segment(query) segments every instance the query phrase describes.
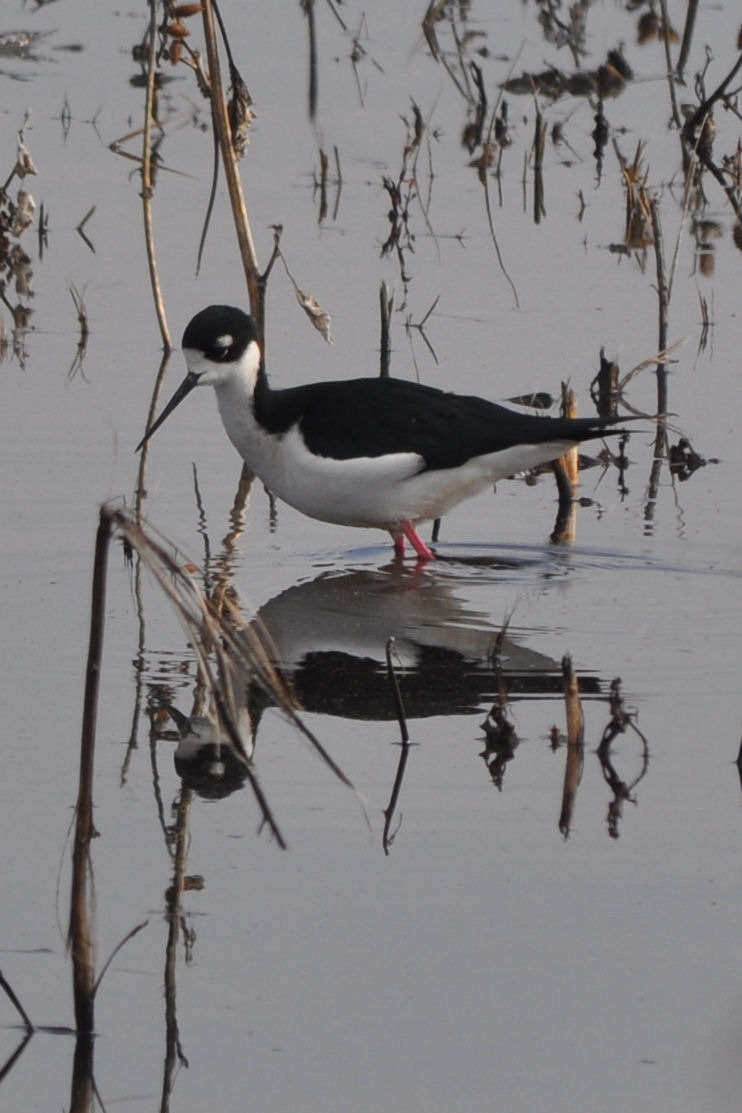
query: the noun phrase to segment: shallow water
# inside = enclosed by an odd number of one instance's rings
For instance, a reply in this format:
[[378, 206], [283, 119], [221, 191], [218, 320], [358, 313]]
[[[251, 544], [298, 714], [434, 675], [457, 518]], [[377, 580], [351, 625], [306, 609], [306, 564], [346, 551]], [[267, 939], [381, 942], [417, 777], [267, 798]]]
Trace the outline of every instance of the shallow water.
[[[419, 1110], [735, 1110], [739, 1107], [742, 982], [738, 974], [740, 782], [735, 763], [741, 732], [739, 441], [739, 259], [729, 204], [707, 174], [705, 218], [718, 222], [711, 273], [700, 273], [689, 216], [682, 221], [682, 178], [660, 43], [636, 45], [636, 15], [609, 4], [588, 10], [586, 68], [623, 40], [636, 79], [604, 107], [613, 140], [629, 160], [642, 139], [651, 193], [659, 195], [668, 267], [680, 242], [669, 313], [671, 422], [709, 462], [682, 482], [663, 467], [655, 503], [647, 499], [654, 427], [631, 436], [625, 495], [615, 468], [584, 471], [574, 544], [548, 542], [556, 511], [554, 480], [506, 482], [445, 518], [435, 566], [394, 568], [386, 537], [314, 523], [281, 506], [274, 522], [261, 486], [252, 489], [243, 533], [225, 546], [240, 467], [207, 392], [196, 392], [152, 440], [146, 469], [146, 518], [213, 576], [226, 563], [236, 599], [271, 630], [306, 708], [304, 719], [359, 791], [345, 789], [276, 710], [266, 707], [258, 724], [254, 765], [289, 848], [283, 853], [263, 831], [248, 787], [215, 802], [188, 795], [174, 767], [174, 739], [151, 739], [146, 706], [156, 687], [184, 714], [192, 713], [197, 671], [193, 651], [166, 599], [147, 578], [141, 615], [119, 546], [111, 549], [96, 763], [94, 865], [99, 966], [134, 925], [149, 922], [115, 957], [96, 998], [95, 1081], [105, 1107], [200, 1109], [217, 1094], [222, 1109]], [[574, 97], [538, 101], [550, 130], [544, 157], [546, 218], [533, 223], [532, 168], [522, 170], [534, 131], [534, 99], [508, 96], [512, 144], [502, 155], [502, 204], [488, 177], [498, 242], [520, 304], [497, 265], [477, 176], [460, 141], [468, 106], [419, 30], [425, 5], [341, 6], [347, 35], [327, 6], [317, 6], [319, 102], [315, 123], [307, 118], [307, 26], [299, 8], [223, 3], [223, 18], [258, 114], [242, 174], [261, 263], [269, 259], [273, 224], [283, 223], [281, 247], [295, 281], [333, 314], [333, 347], [307, 325], [280, 260], [267, 287], [268, 370], [280, 385], [376, 372], [379, 281], [394, 287], [392, 373], [497, 399], [572, 383], [585, 415], [601, 346], [626, 372], [658, 351], [654, 252], [611, 253], [624, 234], [625, 191], [613, 141], [596, 185], [593, 106]], [[4, 297], [33, 309], [30, 328], [2, 363], [2, 700], [6, 723], [0, 818], [4, 887], [1, 969], [37, 1026], [73, 1023], [65, 933], [94, 536], [101, 502], [133, 503], [142, 432], [161, 353], [146, 269], [136, 164], [108, 147], [140, 127], [144, 107], [130, 51], [146, 29], [146, 11], [62, 0], [51, 6], [5, 8], [4, 28], [52, 31], [30, 58], [3, 60], [3, 176], [9, 174], [25, 109], [32, 111], [25, 139], [39, 173], [24, 182], [50, 219], [42, 254], [34, 225], [20, 239], [33, 267], [33, 295]], [[176, 69], [160, 100], [165, 132], [154, 204], [157, 255], [173, 337], [210, 300], [245, 301], [226, 199], [220, 190], [200, 277], [193, 274], [212, 161], [206, 109], [187, 70]], [[508, 75], [574, 65], [568, 52], [544, 41], [533, 5], [472, 5], [469, 20], [491, 107]], [[38, 1032], [0, 1084], [3, 1109], [69, 1107], [74, 1040]], [[412, 203], [405, 293], [396, 256], [379, 257], [390, 226], [382, 177], [399, 175], [412, 97], [428, 125], [417, 173], [428, 216]], [[566, 730], [560, 664], [569, 653], [583, 689], [585, 762], [566, 839], [561, 828], [566, 747], [551, 749], [551, 729]], [[686, 72], [694, 75], [712, 47], [707, 92], [732, 69], [739, 18], [728, 7], [703, 11]], [[384, 651], [393, 635], [412, 745], [385, 854], [384, 823], [401, 750]], [[595, 750], [610, 719], [610, 683], [620, 677], [624, 705], [649, 747], [631, 726], [611, 747], [616, 775], [632, 792], [619, 809]], [[186, 874], [204, 879], [185, 893], [172, 982], [165, 979], [175, 828], [188, 831]], [[518, 745], [494, 768], [481, 725], [503, 683]], [[343, 189], [318, 224], [318, 147], [339, 152]], [[656, 389], [653, 363], [626, 387], [632, 407], [653, 413]], [[81, 365], [70, 374], [80, 337], [69, 282], [84, 296], [91, 331]], [[734, 151], [740, 124], [733, 112], [717, 110], [716, 157]], [[21, 1039], [11, 1003], [1, 998], [0, 1056], [9, 1057]], [[438, 37], [457, 75], [451, 28], [443, 22]], [[707, 301], [712, 326], [702, 350], [699, 294]], [[177, 351], [168, 366], [166, 395], [184, 371]], [[173, 1070], [174, 1022], [188, 1069]], [[497, 674], [491, 648], [509, 618]], [[424, 327], [438, 363], [415, 328], [439, 297]], [[682, 30], [683, 7], [670, 3], [671, 20]], [[571, 148], [551, 142], [556, 122]]]

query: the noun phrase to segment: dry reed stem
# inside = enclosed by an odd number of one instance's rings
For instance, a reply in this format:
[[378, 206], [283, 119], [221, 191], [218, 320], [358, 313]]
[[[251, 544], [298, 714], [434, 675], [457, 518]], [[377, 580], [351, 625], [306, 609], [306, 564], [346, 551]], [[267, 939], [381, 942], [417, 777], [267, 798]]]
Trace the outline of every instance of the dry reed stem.
[[676, 68], [678, 80], [684, 83], [684, 77], [683, 73], [687, 61], [695, 25], [695, 21], [698, 7], [698, 0], [688, 0], [686, 17], [681, 45]]
[[150, 45], [147, 72], [147, 82], [141, 170], [142, 182], [142, 200], [146, 250], [150, 280], [157, 319], [165, 352], [169, 353], [173, 349], [165, 310], [156, 258], [152, 212], [153, 183], [151, 169], [151, 133], [154, 105], [157, 48], [157, 8], [155, 0], [150, 0]]
[[671, 102], [673, 121], [677, 128], [681, 129], [681, 120], [677, 102], [675, 87], [675, 70], [672, 64], [670, 49], [670, 25], [667, 7], [667, 0], [660, 0], [660, 4], [662, 24], [662, 35], [664, 47], [666, 70]]
[[[486, 166], [486, 158], [484, 158], [481, 180], [484, 191], [486, 213], [490, 235], [500, 269], [511, 289], [514, 299], [515, 307], [520, 308], [517, 288], [505, 266], [495, 229]], [[491, 150], [497, 117], [502, 97], [500, 92], [491, 114], [486, 143], [486, 150]]]
[[[656, 429], [653, 460], [651, 465], [644, 511], [645, 521], [652, 520], [658, 492], [662, 463], [667, 455], [667, 423], [668, 391], [666, 362], [659, 360], [656, 366], [657, 390], [657, 406]], [[658, 301], [658, 331], [660, 352], [664, 352], [667, 347], [668, 315], [669, 308], [668, 287], [665, 268], [664, 245], [660, 220], [658, 199], [655, 197], [650, 200], [650, 209], [654, 238]]]
[[380, 377], [389, 377], [390, 373], [391, 353], [391, 339], [390, 335], [391, 316], [393, 308], [394, 295], [390, 292], [386, 281], [382, 280], [379, 293], [380, 313]]
[[[553, 544], [573, 543], [576, 535], [576, 520], [577, 504], [576, 500], [579, 478], [579, 452], [577, 446], [573, 446], [560, 458], [552, 463], [552, 470], [556, 480], [559, 498], [559, 505], [555, 525], [550, 539]], [[561, 413], [563, 417], [573, 418], [577, 417], [577, 396], [567, 383], [563, 382], [561, 388]]]
[[237, 156], [233, 146], [226, 103], [224, 97], [212, 0], [203, 0], [203, 23], [209, 75], [210, 100], [213, 124], [221, 156], [241, 256], [245, 273], [251, 311], [257, 323], [260, 337], [264, 335], [263, 287], [258, 270], [257, 257], [237, 163]]
[[[160, 363], [155, 381], [145, 424], [145, 429], [149, 429], [154, 422], [160, 395], [171, 354], [170, 350], [166, 350]], [[146, 466], [149, 449], [149, 441], [145, 442], [139, 455], [139, 462], [135, 495], [135, 517], [138, 522], [141, 516], [142, 505], [147, 493], [144, 485]]]
[[108, 509], [101, 507], [95, 545], [89, 642], [84, 699], [77, 802], [75, 813], [70, 914], [68, 941], [73, 969], [73, 994], [77, 1033], [89, 1036], [94, 1030], [95, 956], [93, 933], [93, 910], [90, 903], [90, 842], [95, 832], [93, 825], [93, 780], [98, 701], [105, 617], [106, 573], [111, 530], [111, 515]]

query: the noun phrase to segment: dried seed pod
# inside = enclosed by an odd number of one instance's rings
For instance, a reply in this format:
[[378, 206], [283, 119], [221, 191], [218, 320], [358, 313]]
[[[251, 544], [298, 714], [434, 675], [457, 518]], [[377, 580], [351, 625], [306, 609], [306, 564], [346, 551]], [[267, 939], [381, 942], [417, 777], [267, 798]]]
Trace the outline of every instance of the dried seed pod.
[[180, 21], [176, 20], [166, 24], [164, 30], [166, 35], [172, 38], [179, 39], [183, 39], [189, 36], [190, 32], [186, 25]]
[[307, 315], [313, 325], [321, 334], [328, 344], [332, 343], [330, 328], [331, 326], [331, 319], [329, 315], [312, 296], [306, 294], [297, 287], [296, 296], [300, 305]]

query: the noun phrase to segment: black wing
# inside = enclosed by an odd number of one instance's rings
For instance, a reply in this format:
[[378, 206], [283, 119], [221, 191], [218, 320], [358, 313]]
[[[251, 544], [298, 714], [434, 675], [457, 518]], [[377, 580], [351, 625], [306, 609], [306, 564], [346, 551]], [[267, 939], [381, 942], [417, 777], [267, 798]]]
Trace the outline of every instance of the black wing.
[[413, 452], [422, 457], [428, 470], [460, 466], [470, 458], [523, 444], [562, 440], [577, 442], [603, 435], [612, 422], [602, 419], [559, 419], [522, 414], [477, 397], [459, 395], [394, 378], [369, 378], [316, 384], [269, 392], [262, 400], [256, 396], [256, 417], [273, 432], [285, 431], [297, 424], [311, 452], [340, 460], [360, 456], [374, 457], [399, 452]]

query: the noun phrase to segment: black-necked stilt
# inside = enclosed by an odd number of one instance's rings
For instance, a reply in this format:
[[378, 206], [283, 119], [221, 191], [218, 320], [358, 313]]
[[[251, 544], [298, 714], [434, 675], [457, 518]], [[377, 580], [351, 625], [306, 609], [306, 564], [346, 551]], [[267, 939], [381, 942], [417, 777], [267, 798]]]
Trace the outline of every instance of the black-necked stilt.
[[463, 396], [389, 377], [315, 383], [274, 391], [267, 381], [253, 319], [239, 308], [217, 305], [201, 310], [188, 324], [181, 343], [189, 372], [161, 414], [144, 435], [140, 448], [195, 386], [213, 386], [226, 433], [248, 466], [273, 494], [312, 518], [343, 525], [388, 529], [400, 557], [407, 537], [421, 561], [435, 556], [417, 533], [416, 524], [440, 517], [458, 503], [493, 485], [496, 481], [556, 459], [578, 443], [617, 431], [611, 418], [560, 419], [527, 415], [473, 396]]

